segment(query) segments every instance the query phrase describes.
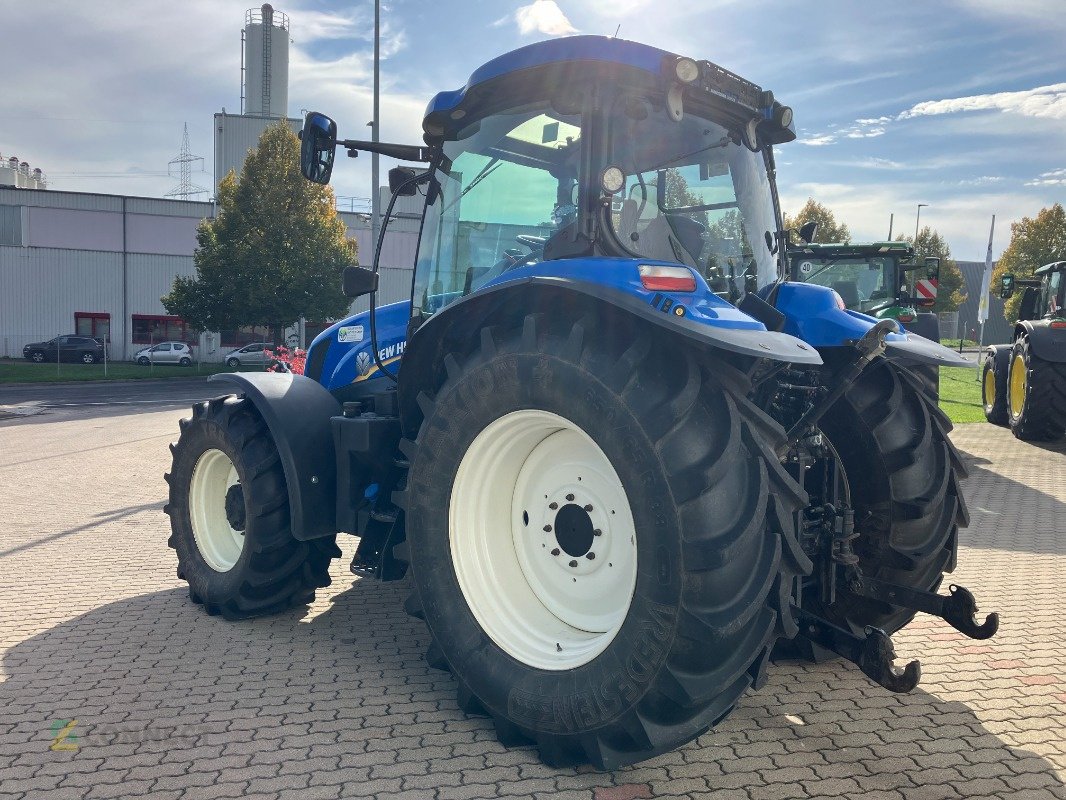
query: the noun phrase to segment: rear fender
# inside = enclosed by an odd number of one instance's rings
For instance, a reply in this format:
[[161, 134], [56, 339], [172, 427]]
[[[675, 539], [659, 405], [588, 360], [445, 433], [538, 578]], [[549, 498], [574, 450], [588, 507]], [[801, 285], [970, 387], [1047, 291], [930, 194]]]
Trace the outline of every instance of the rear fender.
[[308, 540], [336, 533], [336, 461], [330, 418], [341, 414], [341, 407], [329, 391], [312, 379], [297, 374], [264, 372], [260, 373], [222, 373], [211, 376], [208, 382], [231, 385], [254, 405], [267, 425], [281, 461], [288, 491], [292, 536], [298, 540]]
[[711, 347], [750, 357], [808, 364], [822, 364], [821, 358], [815, 349], [790, 335], [766, 330], [760, 322], [744, 329], [719, 327], [665, 311], [628, 293], [600, 284], [558, 277], [537, 276], [490, 286], [451, 304], [431, 317], [412, 336], [405, 351], [399, 378], [399, 394], [404, 431], [409, 435], [421, 416], [417, 401], [418, 393], [431, 390], [443, 382], [445, 355], [470, 351], [481, 327], [519, 320], [529, 313], [565, 314], [568, 318], [579, 319], [594, 308], [615, 315], [618, 324], [653, 326], [699, 346]]
[[1015, 339], [1022, 332], [1028, 337], [1031, 351], [1034, 355], [1045, 361], [1060, 363], [1066, 363], [1066, 328], [1052, 328], [1049, 320], [1027, 320], [1019, 322], [1016, 326], [1022, 331], [1016, 332]]
[[[774, 306], [786, 316], [784, 331], [818, 348], [850, 346], [880, 321], [871, 316], [842, 308], [837, 294], [830, 288], [808, 283], [788, 282], [777, 285], [772, 297]], [[939, 344], [912, 333], [901, 332], [887, 334], [885, 357], [905, 365], [972, 366], [962, 356]]]

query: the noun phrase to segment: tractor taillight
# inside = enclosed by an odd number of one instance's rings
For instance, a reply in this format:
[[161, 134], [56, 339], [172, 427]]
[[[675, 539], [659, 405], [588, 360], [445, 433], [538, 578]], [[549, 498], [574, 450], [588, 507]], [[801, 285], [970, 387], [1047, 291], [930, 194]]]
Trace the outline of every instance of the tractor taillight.
[[1059, 321], [1052, 321], [1049, 326], [1050, 328], [1057, 329], [1061, 329], [1066, 328], [1066, 320]]
[[906, 323], [910, 323], [915, 320], [915, 316], [911, 314], [902, 313], [897, 316], [898, 322]]
[[639, 265], [639, 271], [641, 282], [644, 288], [650, 291], [669, 292], [694, 292], [696, 288], [696, 281], [694, 275], [688, 268], [650, 265]]

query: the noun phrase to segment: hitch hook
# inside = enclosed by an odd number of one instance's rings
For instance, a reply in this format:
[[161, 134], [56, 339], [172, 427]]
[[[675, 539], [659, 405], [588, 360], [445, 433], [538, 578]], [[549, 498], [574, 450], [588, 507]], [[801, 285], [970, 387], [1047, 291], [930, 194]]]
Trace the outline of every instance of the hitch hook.
[[866, 638], [863, 643], [858, 665], [863, 673], [888, 690], [899, 693], [909, 692], [917, 686], [921, 677], [921, 664], [916, 659], [910, 662], [901, 670], [894, 666], [894, 660], [896, 656], [891, 638], [881, 629], [870, 627], [865, 627]]
[[967, 588], [952, 584], [950, 588], [951, 596], [943, 600], [942, 618], [953, 627], [969, 637], [974, 639], [981, 640], [991, 638], [997, 632], [999, 624], [999, 614], [994, 612], [987, 615], [983, 623], [978, 624], [976, 620], [977, 605], [973, 595]]

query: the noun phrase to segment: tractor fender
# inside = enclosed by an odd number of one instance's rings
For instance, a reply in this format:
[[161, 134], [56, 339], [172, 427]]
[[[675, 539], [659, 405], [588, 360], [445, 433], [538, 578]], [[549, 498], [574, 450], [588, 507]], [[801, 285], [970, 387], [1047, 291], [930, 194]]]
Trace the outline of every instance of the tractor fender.
[[940, 340], [939, 323], [937, 316], [933, 313], [918, 313], [913, 322], [904, 324], [905, 329], [910, 332], [928, 339], [939, 344]]
[[444, 378], [444, 358], [447, 354], [465, 351], [480, 328], [533, 313], [564, 314], [577, 321], [594, 307], [614, 313], [621, 325], [650, 324], [693, 343], [752, 357], [815, 365], [822, 363], [821, 357], [813, 347], [790, 335], [767, 330], [727, 328], [694, 321], [662, 310], [628, 293], [601, 284], [559, 277], [534, 276], [491, 286], [454, 302], [432, 316], [409, 338], [399, 375], [401, 412], [405, 433], [420, 416], [416, 401], [420, 390], [440, 385]]
[[983, 365], [984, 361], [991, 361], [991, 367], [994, 372], [998, 374], [1001, 372], [1006, 375], [1009, 365], [1010, 354], [1012, 349], [1012, 344], [988, 345], [984, 351], [984, 358], [981, 364]]
[[336, 462], [330, 418], [341, 414], [341, 406], [331, 393], [314, 380], [298, 374], [264, 372], [260, 373], [222, 373], [211, 376], [208, 382], [231, 384], [253, 404], [267, 425], [281, 461], [288, 491], [292, 536], [298, 540], [308, 540], [336, 533]]
[[1017, 323], [1015, 334], [1015, 341], [1023, 335], [1028, 336], [1030, 349], [1034, 355], [1045, 361], [1060, 363], [1066, 363], [1066, 327], [1051, 328], [1051, 320], [1025, 320]]

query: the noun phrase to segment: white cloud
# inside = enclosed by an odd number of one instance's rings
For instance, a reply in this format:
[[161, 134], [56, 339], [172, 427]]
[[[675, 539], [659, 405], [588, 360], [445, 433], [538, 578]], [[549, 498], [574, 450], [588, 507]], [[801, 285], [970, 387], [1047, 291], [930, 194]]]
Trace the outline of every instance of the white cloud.
[[1042, 187], [1043, 186], [1066, 186], [1066, 169], [1058, 169], [1043, 173], [1039, 176], [1025, 183], [1026, 186]]
[[992, 93], [965, 97], [921, 102], [898, 115], [900, 120], [926, 116], [932, 116], [971, 111], [995, 111], [1018, 114], [1029, 117], [1056, 119], [1066, 119], [1066, 83], [1059, 83], [1020, 91]]
[[958, 181], [958, 185], [963, 186], [985, 186], [1001, 182], [1005, 179], [1001, 176], [979, 176], [971, 179], [965, 179]]
[[514, 14], [514, 19], [521, 34], [526, 35], [533, 33], [540, 33], [551, 36], [562, 36], [576, 33], [577, 30], [554, 0], [535, 0], [531, 4], [518, 8]]
[[823, 135], [811, 136], [797, 139], [797, 143], [817, 147], [833, 144], [836, 140], [836, 137], [831, 134], [821, 134]]

